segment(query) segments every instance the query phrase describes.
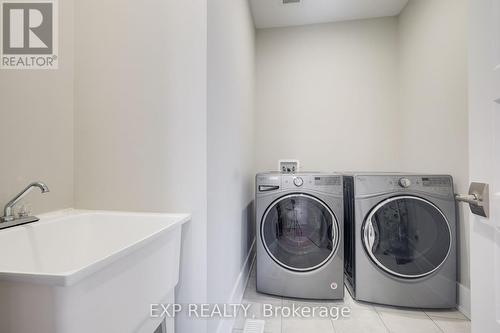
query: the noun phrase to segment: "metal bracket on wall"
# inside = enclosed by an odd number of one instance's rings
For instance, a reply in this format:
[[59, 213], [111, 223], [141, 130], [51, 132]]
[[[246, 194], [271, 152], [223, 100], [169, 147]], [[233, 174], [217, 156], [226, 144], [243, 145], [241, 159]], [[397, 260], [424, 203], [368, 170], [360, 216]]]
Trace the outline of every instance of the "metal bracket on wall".
[[489, 218], [489, 185], [484, 183], [471, 183], [469, 190], [469, 194], [467, 195], [456, 194], [455, 199], [460, 202], [468, 203], [471, 211], [473, 214], [487, 218]]

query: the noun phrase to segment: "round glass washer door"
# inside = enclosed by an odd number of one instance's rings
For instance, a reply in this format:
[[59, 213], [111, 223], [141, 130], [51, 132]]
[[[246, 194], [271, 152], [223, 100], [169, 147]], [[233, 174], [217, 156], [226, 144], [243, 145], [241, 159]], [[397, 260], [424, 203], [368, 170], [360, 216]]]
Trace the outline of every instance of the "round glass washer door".
[[339, 228], [337, 219], [329, 207], [320, 200], [311, 195], [303, 194], [292, 194], [283, 197], [273, 202], [264, 214], [261, 225], [261, 236], [265, 249], [274, 261], [285, 268], [296, 271], [309, 271], [317, 269], [327, 263], [334, 254], [338, 246], [339, 240]]
[[403, 278], [419, 278], [427, 276], [439, 269], [445, 262], [450, 252], [452, 244], [451, 230], [447, 219], [438, 207], [429, 201], [416, 196], [400, 196], [388, 199], [377, 205], [369, 214], [363, 225], [362, 237], [365, 249], [369, 256], [376, 265], [387, 273]]

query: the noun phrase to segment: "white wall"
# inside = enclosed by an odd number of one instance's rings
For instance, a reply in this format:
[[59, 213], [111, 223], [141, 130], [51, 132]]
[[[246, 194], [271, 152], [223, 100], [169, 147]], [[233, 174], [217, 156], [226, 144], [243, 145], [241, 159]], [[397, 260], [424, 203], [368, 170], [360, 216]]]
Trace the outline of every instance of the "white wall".
[[[254, 139], [254, 58], [255, 50], [254, 43], [255, 31], [247, 0], [214, 0], [208, 2], [208, 286], [208, 300], [212, 303], [238, 303], [239, 288], [244, 282], [245, 263], [254, 238], [253, 209], [253, 193], [255, 168]], [[209, 332], [214, 332], [221, 325], [220, 333], [224, 329], [218, 320], [209, 321]]]
[[36, 190], [22, 201], [31, 206], [34, 214], [73, 206], [73, 100], [74, 44], [73, 0], [66, 0], [59, 3], [59, 23], [60, 27], [59, 48], [59, 70], [0, 70], [0, 150], [1, 154], [0, 171], [0, 199], [1, 215], [3, 215], [3, 206], [16, 194], [32, 181], [37, 180], [45, 181], [52, 192], [42, 195]]
[[[456, 192], [467, 193], [469, 184], [468, 151], [467, 68], [467, 0], [411, 0], [398, 19], [400, 72], [400, 102], [401, 122], [403, 129], [401, 133], [403, 169], [419, 172], [440, 173], [448, 173], [454, 176]], [[470, 286], [469, 251], [469, 233], [468, 208], [461, 204], [459, 222], [459, 278], [461, 299], [460, 304], [464, 311], [469, 308], [467, 290]]]
[[[191, 212], [194, 218], [183, 230], [183, 242], [180, 283], [176, 294], [178, 303], [206, 302], [207, 284], [207, 253], [206, 140], [206, 33], [206, 3], [201, 0], [173, 0], [119, 1], [79, 0], [76, 6], [76, 18], [75, 157], [76, 206], [80, 208], [170, 212]], [[206, 332], [206, 322], [177, 317], [176, 324], [178, 332]]]
[[281, 158], [300, 158], [302, 169], [310, 171], [374, 170], [398, 170], [400, 153], [399, 144], [399, 123], [397, 105], [397, 22], [395, 18], [377, 19], [297, 27], [257, 30], [257, 87], [256, 132], [257, 170], [277, 170], [277, 161]]

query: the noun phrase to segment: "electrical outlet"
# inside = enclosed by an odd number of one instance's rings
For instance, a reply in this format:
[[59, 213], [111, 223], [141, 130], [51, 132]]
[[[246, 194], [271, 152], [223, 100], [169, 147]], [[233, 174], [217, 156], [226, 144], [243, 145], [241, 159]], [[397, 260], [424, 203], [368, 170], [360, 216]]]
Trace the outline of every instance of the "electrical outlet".
[[299, 171], [299, 161], [297, 160], [279, 160], [279, 168], [280, 172], [285, 173], [295, 173]]

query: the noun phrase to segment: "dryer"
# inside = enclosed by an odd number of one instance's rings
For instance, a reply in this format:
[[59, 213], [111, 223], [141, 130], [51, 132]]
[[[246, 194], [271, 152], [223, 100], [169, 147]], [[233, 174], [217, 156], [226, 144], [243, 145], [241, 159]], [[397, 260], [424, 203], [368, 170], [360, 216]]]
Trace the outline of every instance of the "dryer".
[[345, 216], [345, 273], [346, 285], [355, 300], [389, 305], [420, 308], [454, 308], [456, 304], [456, 212], [452, 177], [445, 175], [362, 174], [353, 174], [344, 176]]
[[264, 293], [282, 296], [310, 299], [342, 299], [344, 295], [343, 280], [343, 195], [342, 176], [337, 174], [307, 173], [293, 174], [263, 173], [256, 175], [257, 291]]

